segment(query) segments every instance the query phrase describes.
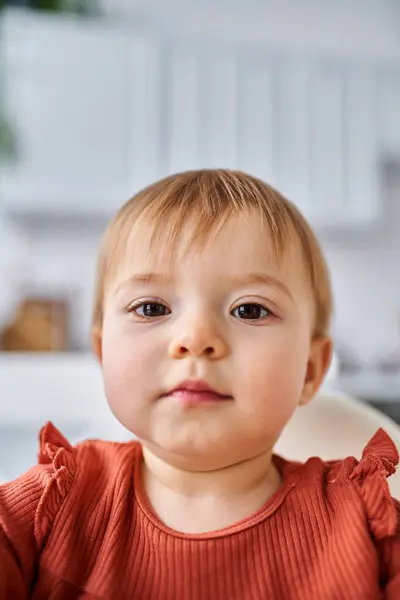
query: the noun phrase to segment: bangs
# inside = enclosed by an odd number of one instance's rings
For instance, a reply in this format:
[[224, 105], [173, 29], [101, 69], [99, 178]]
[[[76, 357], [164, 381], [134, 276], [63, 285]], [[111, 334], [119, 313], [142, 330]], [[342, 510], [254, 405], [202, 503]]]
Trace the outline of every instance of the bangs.
[[[150, 253], [169, 253], [169, 258], [173, 259], [177, 248], [185, 234], [186, 251], [202, 250], [207, 243], [214, 238], [232, 216], [240, 214], [245, 218], [256, 212], [266, 236], [266, 242], [270, 245], [273, 257], [280, 262], [284, 255], [285, 244], [293, 230], [289, 214], [282, 210], [282, 197], [272, 188], [239, 172], [209, 171], [196, 171], [166, 178], [141, 192], [135, 199], [135, 207], [123, 224], [120, 241], [126, 240], [124, 247], [120, 247], [121, 253], [133, 251], [136, 245], [145, 237], [148, 241]], [[121, 257], [118, 251], [119, 257], [114, 256], [112, 262]]]

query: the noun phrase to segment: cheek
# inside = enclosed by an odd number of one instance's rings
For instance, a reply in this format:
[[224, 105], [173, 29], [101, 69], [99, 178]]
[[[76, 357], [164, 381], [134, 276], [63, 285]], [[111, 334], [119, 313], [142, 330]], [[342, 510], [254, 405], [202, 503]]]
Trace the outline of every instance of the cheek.
[[103, 332], [103, 370], [105, 378], [119, 389], [125, 384], [129, 384], [131, 392], [135, 392], [136, 386], [131, 387], [134, 382], [138, 384], [145, 379], [146, 374], [151, 376], [155, 366], [158, 362], [157, 351], [157, 346], [151, 336], [143, 335], [144, 331], [140, 327], [134, 327], [130, 322], [110, 319], [104, 323]]
[[273, 380], [281, 378], [286, 379], [286, 374], [296, 378], [304, 374], [310, 348], [309, 334], [301, 328], [297, 329], [283, 326], [281, 327], [261, 329], [257, 336], [249, 336], [235, 345], [238, 349], [237, 358], [241, 363], [241, 370], [248, 368], [249, 375]]
[[155, 368], [158, 363], [154, 347], [143, 340], [143, 336], [136, 336], [129, 330], [122, 331], [111, 325], [103, 327], [103, 347], [102, 368], [105, 392], [108, 403], [116, 418], [126, 427], [138, 435], [142, 434], [141, 429], [146, 426], [147, 415], [149, 411], [152, 383], [155, 376]]
[[243, 390], [243, 395], [246, 399], [254, 414], [265, 415], [267, 419], [286, 422], [299, 402], [306, 372], [309, 344], [307, 336], [300, 333], [277, 330], [273, 332], [266, 330], [265, 335], [261, 335], [257, 343], [252, 342], [242, 346], [242, 351], [235, 369], [238, 379], [237, 384], [239, 389]]

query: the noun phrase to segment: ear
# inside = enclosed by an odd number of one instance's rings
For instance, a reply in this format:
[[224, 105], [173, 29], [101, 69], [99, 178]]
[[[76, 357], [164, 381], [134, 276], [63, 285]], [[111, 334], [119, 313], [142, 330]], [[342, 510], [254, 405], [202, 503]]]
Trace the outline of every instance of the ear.
[[314, 397], [320, 387], [329, 368], [331, 362], [332, 356], [333, 343], [331, 338], [327, 336], [321, 336], [313, 339], [311, 343], [310, 351], [304, 383], [304, 385], [300, 401], [300, 405], [305, 405]]
[[100, 327], [95, 326], [92, 329], [91, 335], [92, 349], [95, 355], [99, 361], [101, 366], [102, 364], [102, 331]]

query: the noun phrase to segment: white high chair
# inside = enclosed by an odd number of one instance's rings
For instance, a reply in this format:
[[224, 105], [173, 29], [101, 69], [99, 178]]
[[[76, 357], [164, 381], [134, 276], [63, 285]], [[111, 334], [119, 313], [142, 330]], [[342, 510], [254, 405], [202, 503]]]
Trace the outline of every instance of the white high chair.
[[[285, 428], [275, 448], [275, 452], [289, 459], [303, 461], [312, 456], [318, 456], [325, 460], [354, 456], [359, 460], [366, 444], [379, 428], [383, 428], [392, 438], [398, 449], [400, 448], [400, 427], [390, 418], [378, 410], [365, 403], [343, 394], [333, 393], [317, 395], [307, 406], [298, 408], [291, 420]], [[395, 498], [400, 499], [400, 466], [396, 473], [388, 479], [390, 489], [392, 494]]]

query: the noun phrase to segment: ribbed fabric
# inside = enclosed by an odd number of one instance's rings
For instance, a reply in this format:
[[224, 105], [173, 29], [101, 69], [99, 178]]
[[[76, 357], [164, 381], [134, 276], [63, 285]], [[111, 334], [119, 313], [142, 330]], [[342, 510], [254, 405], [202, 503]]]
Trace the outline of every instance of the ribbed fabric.
[[283, 478], [282, 486], [261, 510], [239, 523], [214, 533], [198, 535], [180, 534], [163, 525], [153, 512], [142, 487], [140, 476], [141, 446], [136, 442], [122, 444], [89, 440], [73, 448], [50, 423], [41, 432], [39, 464], [15, 481], [0, 487], [0, 600], [71, 600], [299, 600], [400, 600], [400, 504], [390, 498], [386, 477], [393, 473], [399, 458], [395, 445], [381, 429], [367, 445], [360, 462], [353, 458], [327, 463], [315, 457], [304, 464], [289, 462], [275, 455], [274, 460]]

